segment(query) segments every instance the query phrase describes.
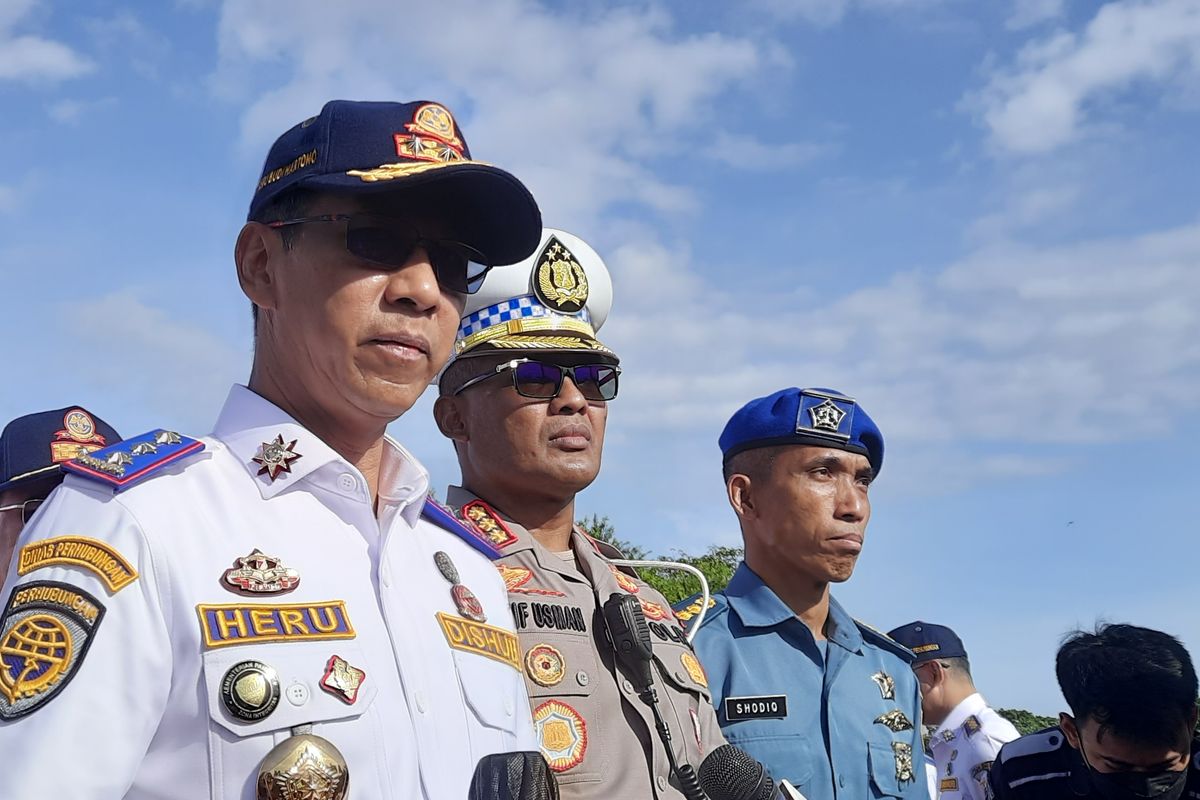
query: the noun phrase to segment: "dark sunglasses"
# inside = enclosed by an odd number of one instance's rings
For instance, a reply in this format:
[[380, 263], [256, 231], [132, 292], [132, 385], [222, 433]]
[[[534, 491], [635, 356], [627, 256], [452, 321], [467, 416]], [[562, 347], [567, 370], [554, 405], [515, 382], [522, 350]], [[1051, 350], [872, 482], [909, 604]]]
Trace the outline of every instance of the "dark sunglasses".
[[618, 390], [619, 367], [601, 364], [581, 365], [571, 367], [527, 359], [517, 359], [497, 366], [491, 371], [468, 380], [452, 393], [457, 396], [467, 388], [511, 370], [513, 385], [519, 395], [536, 399], [551, 399], [557, 397], [561, 390], [564, 377], [568, 374], [585, 399], [592, 401], [606, 401], [614, 399]]
[[482, 252], [464, 243], [452, 240], [428, 238], [409, 222], [399, 218], [369, 215], [334, 214], [270, 222], [265, 224], [275, 229], [301, 224], [327, 222], [346, 222], [345, 245], [348, 252], [371, 263], [395, 269], [403, 267], [419, 245], [426, 250], [440, 286], [451, 291], [463, 294], [473, 294], [479, 289], [487, 273], [493, 266]]
[[23, 501], [22, 503], [4, 506], [0, 506], [0, 512], [20, 510], [22, 522], [22, 524], [28, 524], [37, 510], [44, 501], [44, 498], [36, 498]]

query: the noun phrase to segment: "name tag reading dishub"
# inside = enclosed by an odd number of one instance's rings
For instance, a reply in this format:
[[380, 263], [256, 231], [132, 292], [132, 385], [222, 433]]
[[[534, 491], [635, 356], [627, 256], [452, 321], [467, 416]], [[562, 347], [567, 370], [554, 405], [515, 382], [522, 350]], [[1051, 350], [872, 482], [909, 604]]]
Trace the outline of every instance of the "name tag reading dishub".
[[788, 713], [787, 708], [787, 697], [783, 695], [766, 695], [768, 696], [728, 697], [724, 700], [725, 717], [729, 721], [738, 721], [756, 719], [779, 718], [786, 718]]

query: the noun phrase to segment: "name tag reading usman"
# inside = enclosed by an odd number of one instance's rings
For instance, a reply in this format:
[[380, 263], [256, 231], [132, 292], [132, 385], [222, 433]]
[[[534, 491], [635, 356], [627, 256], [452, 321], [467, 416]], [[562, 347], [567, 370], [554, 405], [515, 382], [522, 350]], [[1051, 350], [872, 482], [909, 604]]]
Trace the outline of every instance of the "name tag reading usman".
[[770, 695], [766, 696], [734, 697], [726, 697], [724, 701], [725, 716], [728, 721], [738, 721], [755, 719], [782, 718], [787, 717], [787, 697], [783, 695]]

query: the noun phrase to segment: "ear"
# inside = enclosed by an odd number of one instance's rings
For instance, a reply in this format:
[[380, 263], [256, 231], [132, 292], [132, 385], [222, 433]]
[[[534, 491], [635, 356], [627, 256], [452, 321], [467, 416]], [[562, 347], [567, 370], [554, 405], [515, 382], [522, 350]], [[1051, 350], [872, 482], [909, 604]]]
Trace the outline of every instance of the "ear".
[[466, 422], [461, 406], [462, 402], [458, 397], [442, 396], [435, 401], [433, 410], [434, 418], [440, 432], [446, 437], [455, 442], [468, 442], [469, 440]]
[[248, 222], [241, 230], [235, 246], [235, 260], [239, 283], [245, 295], [261, 309], [273, 309], [277, 306], [276, 287], [271, 262], [282, 254], [282, 241], [276, 232], [262, 223]]
[[756, 502], [757, 498], [752, 489], [752, 480], [746, 475], [737, 473], [729, 477], [727, 484], [727, 494], [730, 505], [740, 518], [754, 517], [757, 513]]
[[1080, 735], [1075, 721], [1070, 715], [1065, 712], [1060, 712], [1059, 717], [1059, 725], [1063, 732], [1070, 746], [1077, 750], [1081, 750], [1080, 741]]

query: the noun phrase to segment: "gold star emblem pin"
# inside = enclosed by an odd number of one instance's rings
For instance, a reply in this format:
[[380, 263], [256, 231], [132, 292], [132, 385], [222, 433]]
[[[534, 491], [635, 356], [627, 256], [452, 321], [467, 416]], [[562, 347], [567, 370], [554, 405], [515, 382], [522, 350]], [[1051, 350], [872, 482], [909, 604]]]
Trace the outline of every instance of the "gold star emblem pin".
[[275, 480], [281, 472], [291, 473], [291, 463], [303, 456], [293, 450], [297, 440], [285, 443], [281, 434], [277, 435], [274, 441], [262, 443], [259, 454], [253, 457], [252, 461], [260, 465], [259, 475], [267, 475], [271, 481]]

